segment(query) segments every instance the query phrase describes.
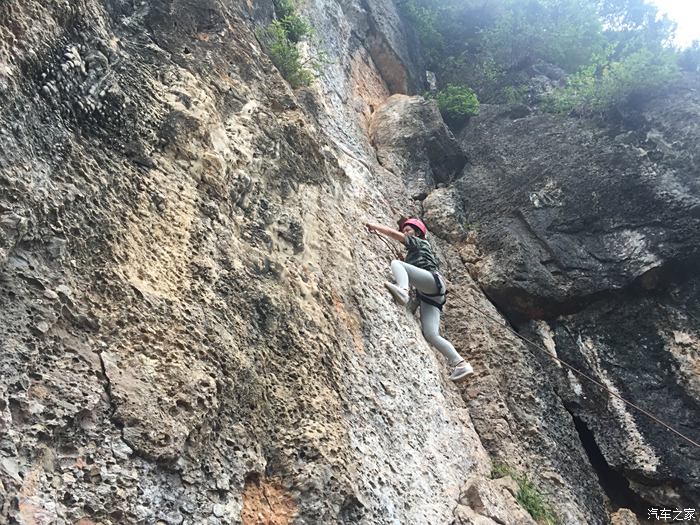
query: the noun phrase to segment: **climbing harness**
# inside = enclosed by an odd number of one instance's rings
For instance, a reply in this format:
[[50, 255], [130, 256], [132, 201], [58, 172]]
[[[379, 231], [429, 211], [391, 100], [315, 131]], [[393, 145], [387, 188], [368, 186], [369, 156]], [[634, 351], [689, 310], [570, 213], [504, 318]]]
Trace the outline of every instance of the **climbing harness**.
[[[437, 293], [433, 294], [424, 293], [416, 290], [416, 294], [419, 300], [435, 307], [442, 311], [443, 308], [446, 302], [447, 289], [443, 278], [438, 272], [431, 272], [435, 281]], [[397, 260], [403, 260], [403, 256], [399, 253], [391, 243], [377, 232], [376, 231], [372, 231], [389, 249], [392, 253], [393, 258]], [[438, 302], [432, 298], [443, 297], [442, 302]], [[405, 220], [404, 224], [408, 224], [410, 222]]]
[[[447, 298], [446, 299], [447, 291], [446, 286], [442, 277], [438, 272], [431, 272], [435, 281], [437, 293], [433, 294], [429, 294], [416, 290], [416, 294], [419, 300], [435, 307], [442, 311], [444, 305], [446, 304]], [[442, 303], [439, 303], [431, 298], [436, 297], [443, 297]]]

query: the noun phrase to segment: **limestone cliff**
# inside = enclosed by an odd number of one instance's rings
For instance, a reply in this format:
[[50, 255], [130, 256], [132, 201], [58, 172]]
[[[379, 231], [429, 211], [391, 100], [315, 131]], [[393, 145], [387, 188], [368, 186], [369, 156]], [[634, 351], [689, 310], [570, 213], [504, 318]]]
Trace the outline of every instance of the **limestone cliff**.
[[[272, 3], [158, 1], [145, 3], [86, 1], [74, 3], [5, 2], [0, 6], [1, 68], [0, 243], [1, 250], [0, 514], [2, 523], [449, 523], [469, 477], [486, 477], [491, 467], [458, 392], [448, 381], [444, 365], [423, 341], [415, 320], [395, 307], [381, 290], [389, 260], [359, 225], [368, 219], [393, 220], [386, 193], [402, 194], [402, 182], [381, 169], [373, 156], [363, 118], [394, 89], [409, 90], [414, 80], [400, 20], [391, 3], [319, 2], [306, 8], [333, 59], [313, 88], [293, 94], [261, 49], [254, 30], [269, 21]], [[512, 495], [498, 496], [517, 508]]]
[[[607, 294], [588, 311], [600, 288], [566, 286], [567, 280], [541, 260], [551, 277], [527, 274], [516, 294], [508, 295], [512, 251], [503, 251], [509, 229], [498, 243], [468, 225], [496, 220], [485, 172], [498, 163], [476, 150], [488, 110], [456, 139], [445, 127], [434, 105], [412, 96], [422, 88], [419, 50], [391, 0], [308, 0], [301, 9], [317, 33], [306, 52], [329, 56], [311, 87], [292, 91], [262, 49], [255, 32], [271, 20], [274, 2], [81, 0], [77, 2], [10, 0], [0, 3], [0, 477], [0, 523], [42, 524], [203, 523], [527, 524], [535, 522], [516, 501], [518, 486], [511, 478], [491, 479], [494, 462], [528, 474], [563, 523], [610, 523], [611, 506], [582, 442], [580, 420], [592, 431], [610, 467], [627, 475], [646, 502], [690, 505], [698, 486], [695, 454], [674, 442], [667, 452], [660, 450], [663, 431], [639, 429], [631, 416], [598, 393], [580, 393], [571, 379], [515, 337], [474, 278], [502, 310], [522, 321], [547, 316], [550, 324], [527, 325], [563, 354], [640, 393], [642, 386], [606, 371], [635, 361], [636, 338], [614, 339], [616, 323], [636, 334], [633, 322], [657, 297], [630, 292], [649, 269], [647, 251], [633, 265], [612, 261], [604, 288], [631, 288], [629, 294]], [[360, 226], [369, 219], [391, 224], [402, 214], [420, 214], [426, 219], [452, 291], [442, 326], [459, 351], [474, 363], [477, 376], [459, 387], [450, 382], [444, 360], [424, 342], [414, 315], [395, 306], [383, 289], [391, 255]], [[645, 343], [666, 373], [649, 395], [658, 403], [676, 403], [672, 420], [697, 433], [697, 323], [697, 286], [678, 281], [644, 328]], [[663, 244], [670, 260], [697, 241], [692, 230], [666, 226]], [[685, 187], [669, 196], [669, 216], [679, 219], [698, 193]], [[651, 136], [669, 163], [694, 142], [678, 145], [663, 131]], [[511, 185], [549, 204], [544, 187], [529, 191], [520, 178]], [[605, 312], [629, 307], [629, 316], [619, 322]], [[627, 237], [651, 239], [652, 225]], [[678, 386], [667, 387], [673, 370], [679, 370]], [[631, 144], [623, 128], [618, 143]], [[502, 323], [481, 316], [473, 305]]]

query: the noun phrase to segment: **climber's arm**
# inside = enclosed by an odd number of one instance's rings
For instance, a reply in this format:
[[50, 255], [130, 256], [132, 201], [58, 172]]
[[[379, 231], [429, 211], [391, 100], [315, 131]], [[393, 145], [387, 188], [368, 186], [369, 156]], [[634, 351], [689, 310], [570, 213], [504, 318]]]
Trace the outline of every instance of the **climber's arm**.
[[371, 223], [366, 223], [366, 226], [370, 232], [376, 232], [395, 240], [401, 243], [401, 244], [405, 244], [405, 235], [401, 232], [395, 229], [385, 226], [377, 224]]

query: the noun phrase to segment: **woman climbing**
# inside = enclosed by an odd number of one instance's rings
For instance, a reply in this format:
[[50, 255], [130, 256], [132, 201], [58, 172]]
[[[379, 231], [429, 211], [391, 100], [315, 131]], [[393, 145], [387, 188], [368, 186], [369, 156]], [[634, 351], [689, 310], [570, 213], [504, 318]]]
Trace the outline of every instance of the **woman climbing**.
[[447, 358], [450, 365], [455, 367], [449, 378], [455, 382], [464, 379], [473, 372], [472, 366], [460, 356], [451, 343], [439, 335], [439, 327], [441, 310], [446, 301], [446, 288], [445, 281], [439, 273], [437, 263], [430, 244], [425, 238], [427, 230], [423, 222], [415, 218], [400, 220], [399, 230], [373, 223], [367, 223], [366, 226], [370, 232], [381, 234], [406, 246], [407, 250], [405, 261], [392, 260], [391, 268], [396, 284], [387, 282], [385, 286], [398, 304], [405, 305], [409, 298], [409, 285], [415, 286], [420, 303], [420, 315], [422, 331], [426, 340], [435, 347]]

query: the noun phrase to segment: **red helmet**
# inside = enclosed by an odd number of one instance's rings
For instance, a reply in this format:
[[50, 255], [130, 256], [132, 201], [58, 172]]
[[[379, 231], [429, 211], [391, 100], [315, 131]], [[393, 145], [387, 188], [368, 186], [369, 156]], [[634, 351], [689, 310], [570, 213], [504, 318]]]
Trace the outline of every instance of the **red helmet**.
[[400, 221], [399, 226], [401, 230], [405, 225], [409, 225], [413, 227], [421, 238], [425, 238], [427, 233], [427, 229], [425, 225], [421, 220], [414, 218], [410, 218]]

